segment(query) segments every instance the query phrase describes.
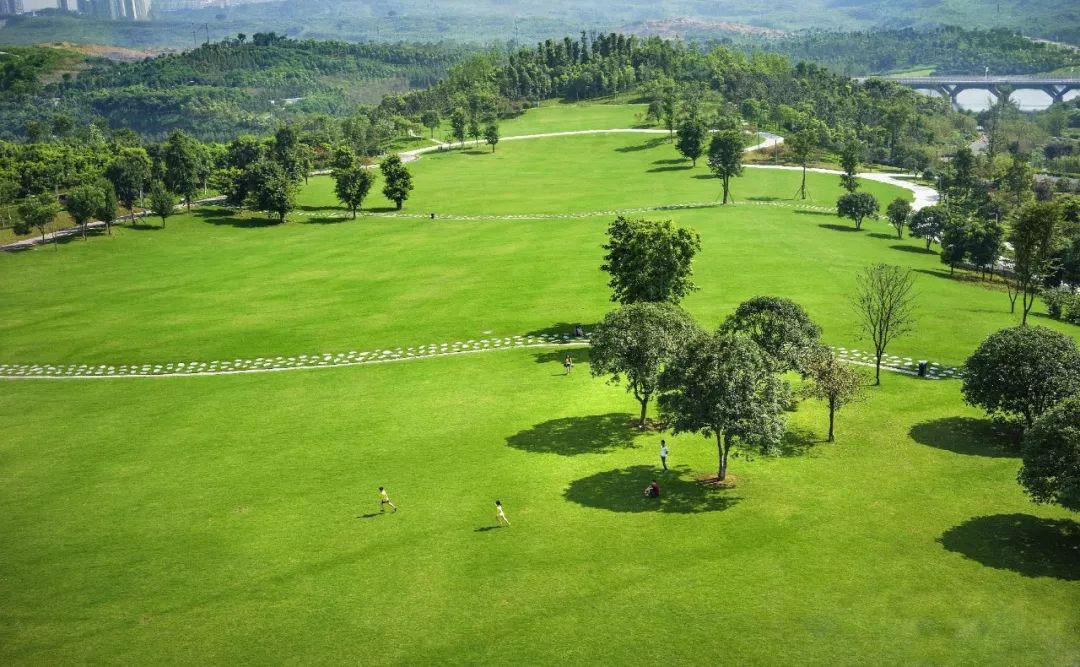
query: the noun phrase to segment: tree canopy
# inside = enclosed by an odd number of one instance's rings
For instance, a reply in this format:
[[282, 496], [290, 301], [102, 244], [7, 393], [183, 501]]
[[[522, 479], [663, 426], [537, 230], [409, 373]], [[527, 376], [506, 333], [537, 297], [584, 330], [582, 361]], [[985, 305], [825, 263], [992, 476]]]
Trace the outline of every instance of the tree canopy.
[[689, 293], [697, 289], [692, 280], [692, 260], [700, 248], [700, 236], [690, 229], [675, 226], [671, 221], [653, 221], [619, 216], [608, 228], [608, 242], [602, 247], [607, 251], [601, 269], [611, 275], [609, 285], [613, 291], [611, 300], [626, 304], [638, 302], [669, 302], [677, 304]]

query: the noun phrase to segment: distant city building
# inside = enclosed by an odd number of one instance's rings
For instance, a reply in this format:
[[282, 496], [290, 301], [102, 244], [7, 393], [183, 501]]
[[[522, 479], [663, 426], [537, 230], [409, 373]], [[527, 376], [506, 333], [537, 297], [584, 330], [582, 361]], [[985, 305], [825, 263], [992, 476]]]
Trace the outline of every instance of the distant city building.
[[[147, 20], [149, 16], [149, 0], [77, 0], [77, 11], [82, 14], [105, 20]], [[60, 0], [62, 9], [68, 9], [70, 0]], [[9, 0], [0, 0], [1, 3]]]
[[0, 0], [0, 16], [10, 16], [23, 13], [24, 11], [24, 7], [23, 0]]

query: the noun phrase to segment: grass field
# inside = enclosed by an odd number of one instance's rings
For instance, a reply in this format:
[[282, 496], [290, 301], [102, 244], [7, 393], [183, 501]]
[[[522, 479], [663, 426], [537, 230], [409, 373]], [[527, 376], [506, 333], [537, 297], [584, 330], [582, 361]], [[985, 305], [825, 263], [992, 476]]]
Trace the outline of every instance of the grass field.
[[[1030, 503], [1014, 481], [1019, 459], [990, 422], [961, 402], [958, 383], [894, 376], [839, 416], [837, 444], [826, 444], [823, 406], [805, 401], [790, 417], [784, 456], [733, 459], [736, 488], [722, 491], [693, 481], [715, 467], [715, 446], [696, 436], [670, 437], [672, 472], [658, 471], [658, 433], [639, 434], [629, 426], [636, 403], [620, 388], [589, 377], [587, 349], [572, 351], [579, 364], [568, 378], [559, 367], [563, 350], [535, 348], [334, 369], [223, 377], [4, 382], [0, 396], [0, 601], [0, 660], [8, 664], [309, 662], [529, 664], [662, 662], [1075, 664], [1080, 661], [1080, 528], [1073, 513]], [[438, 153], [411, 165], [418, 189], [403, 212], [457, 216], [553, 215], [542, 219], [341, 218], [326, 179], [311, 179], [293, 222], [280, 227], [210, 208], [170, 219], [165, 229], [139, 228], [0, 258], [0, 362], [133, 362], [268, 356], [450, 341], [591, 325], [611, 307], [600, 265], [607, 213], [577, 218], [571, 214], [714, 200], [717, 184], [675, 162], [671, 144], [626, 134], [509, 142], [495, 152]], [[688, 309], [709, 328], [748, 296], [776, 293], [803, 303], [833, 344], [861, 346], [846, 301], [858, 269], [877, 260], [917, 270], [918, 328], [893, 350], [956, 364], [989, 332], [1014, 323], [1005, 296], [989, 286], [952, 278], [918, 240], [895, 240], [881, 221], [859, 233], [831, 214], [793, 207], [798, 173], [753, 170], [734, 183], [737, 206], [641, 213], [694, 227], [703, 238]], [[520, 122], [568, 129], [574, 106], [527, 112]], [[839, 191], [836, 176], [810, 175], [811, 206], [830, 206]], [[401, 512], [378, 516], [377, 486], [386, 485]], [[641, 490], [655, 475], [666, 493], [659, 505], [642, 499]], [[502, 498], [513, 527], [492, 530], [495, 498]], [[865, 184], [884, 202], [904, 192], [881, 184]]]

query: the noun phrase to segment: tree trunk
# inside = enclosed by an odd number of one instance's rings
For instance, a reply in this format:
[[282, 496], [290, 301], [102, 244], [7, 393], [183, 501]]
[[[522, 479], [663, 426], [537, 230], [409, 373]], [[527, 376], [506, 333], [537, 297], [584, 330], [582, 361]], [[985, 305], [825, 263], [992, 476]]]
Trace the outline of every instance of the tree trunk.
[[831, 443], [834, 442], [834, 432], [835, 410], [835, 399], [829, 399], [829, 428], [827, 441]]
[[717, 437], [719, 465], [718, 470], [718, 478], [722, 481], [726, 479], [726, 475], [728, 459], [728, 450], [729, 444], [726, 437], [721, 436], [718, 432]]
[[881, 359], [883, 355], [880, 353], [876, 353], [875, 378], [875, 385], [880, 385], [881, 383], [880, 379], [881, 363]]
[[86, 241], [87, 237], [87, 222], [85, 222], [80, 225], [81, 229], [81, 232], [82, 240]]
[[902, 240], [902, 227], [897, 227], [897, 235], [898, 240]]
[[803, 164], [802, 173], [802, 180], [800, 190], [800, 198], [804, 200], [806, 199], [806, 166], [807, 165]]
[[643, 429], [647, 426], [646, 425], [647, 407], [650, 399], [647, 395], [644, 399], [639, 399], [641, 406], [639, 424], [640, 428]]
[[929, 235], [926, 238], [926, 250], [928, 250], [929, 251], [931, 247], [932, 239]]
[[396, 210], [401, 210], [403, 205], [403, 200], [395, 200], [396, 206]]
[[856, 217], [855, 220], [856, 226], [856, 230], [861, 232], [862, 217]]

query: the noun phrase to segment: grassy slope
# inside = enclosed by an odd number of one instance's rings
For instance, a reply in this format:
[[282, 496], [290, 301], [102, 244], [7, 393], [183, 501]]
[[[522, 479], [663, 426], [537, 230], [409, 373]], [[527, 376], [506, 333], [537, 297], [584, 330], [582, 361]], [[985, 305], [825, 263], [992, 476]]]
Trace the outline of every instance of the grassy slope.
[[[585, 350], [572, 377], [561, 377], [560, 351], [517, 350], [356, 368], [235, 377], [83, 382], [6, 382], [0, 395], [0, 535], [0, 659], [7, 663], [317, 661], [497, 663], [606, 662], [862, 662], [1075, 664], [1080, 658], [1078, 527], [1062, 510], [1031, 505], [1014, 482], [1017, 465], [983, 419], [960, 402], [958, 384], [894, 377], [840, 416], [838, 444], [822, 445], [826, 417], [820, 405], [806, 402], [791, 419], [788, 457], [732, 461], [738, 488], [712, 492], [688, 481], [715, 466], [715, 445], [692, 436], [670, 437], [675, 474], [659, 478], [668, 495], [657, 510], [638, 496], [655, 471], [656, 433], [635, 438], [625, 426], [635, 406], [622, 389], [588, 377]], [[488, 328], [511, 334], [560, 322], [592, 322], [610, 307], [598, 267], [606, 218], [528, 222], [431, 222], [383, 219], [320, 225], [318, 213], [280, 228], [215, 215], [176, 218], [162, 231], [140, 229], [0, 258], [0, 334], [6, 359], [164, 359], [304, 352], [471, 337]], [[709, 327], [747, 295], [786, 294], [805, 304], [833, 342], [855, 341], [846, 301], [856, 269], [873, 260], [920, 268], [920, 329], [895, 347], [959, 361], [986, 332], [1009, 323], [1004, 295], [941, 277], [936, 257], [909, 250], [919, 242], [888, 240], [883, 222], [855, 234], [833, 217], [745, 203], [733, 208], [670, 213], [704, 236], [696, 276], [703, 289], [686, 304]], [[715, 184], [672, 168], [669, 144], [635, 151], [648, 137], [597, 137], [508, 143], [495, 154], [439, 156], [415, 164], [419, 202], [455, 211], [592, 209], [642, 201], [715, 196]], [[748, 171], [735, 193], [790, 195], [798, 175]], [[386, 484], [403, 512], [371, 519], [377, 485]], [[547, 167], [526, 178], [494, 171], [528, 156]], [[514, 528], [488, 532], [494, 498], [503, 498]], [[837, 195], [836, 177], [813, 176], [810, 192], [828, 203]], [[304, 201], [315, 204], [321, 185], [313, 183]], [[874, 185], [881, 199], [897, 192]]]
[[[4, 362], [137, 362], [297, 354], [460, 340], [485, 333], [516, 334], [564, 323], [595, 323], [610, 306], [600, 271], [604, 228], [611, 217], [531, 221], [439, 221], [375, 218], [344, 222], [338, 209], [329, 209], [331, 179], [314, 179], [300, 199], [306, 209], [285, 227], [264, 227], [261, 217], [235, 217], [211, 209], [171, 219], [165, 229], [118, 229], [114, 236], [0, 257], [0, 336], [4, 341]], [[943, 278], [937, 256], [920, 252], [919, 241], [887, 239], [890, 227], [873, 221], [863, 233], [843, 231], [849, 224], [832, 216], [749, 202], [749, 197], [789, 196], [797, 187], [798, 173], [749, 170], [733, 187], [743, 203], [734, 207], [650, 213], [695, 227], [704, 237], [695, 275], [703, 290], [686, 301], [689, 308], [711, 327], [741, 300], [759, 293], [779, 293], [798, 300], [825, 325], [831, 343], [859, 346], [846, 301], [858, 269], [876, 260], [919, 268], [920, 310], [919, 334], [896, 343], [895, 351], [958, 363], [987, 332], [1012, 323], [1005, 294]], [[418, 188], [406, 211], [476, 213], [558, 212], [714, 200], [717, 186], [700, 165], [694, 174], [675, 163], [672, 146], [652, 137], [625, 135], [507, 142], [495, 153], [432, 155], [413, 165]], [[810, 174], [810, 191], [817, 203], [831, 204], [840, 192], [836, 177]], [[902, 192], [884, 185], [866, 184], [884, 202]], [[370, 205], [386, 208], [379, 194]]]
[[[1063, 511], [1032, 507], [1013, 482], [1017, 466], [957, 402], [957, 385], [891, 377], [868, 403], [841, 417], [839, 444], [806, 446], [824, 433], [823, 409], [808, 403], [792, 419], [794, 457], [732, 462], [741, 484], [731, 492], [710, 492], [690, 482], [691, 474], [715, 466], [715, 446], [698, 438], [674, 437], [671, 476], [655, 472], [656, 435], [633, 439], [626, 427], [634, 404], [622, 390], [588, 378], [584, 364], [565, 379], [553, 354], [510, 351], [470, 357], [258, 377], [7, 385], [0, 406], [3, 424], [0, 528], [8, 545], [0, 556], [1, 656], [8, 662], [213, 662], [342, 661], [363, 654], [365, 663], [513, 663], [666, 661], [839, 662], [927, 663], [1070, 664], [1080, 658], [1076, 610], [1080, 587], [1062, 528]], [[378, 484], [386, 484], [402, 512], [373, 518]], [[638, 495], [654, 474], [669, 494], [656, 509]], [[514, 527], [490, 532], [493, 499], [502, 498]]]

